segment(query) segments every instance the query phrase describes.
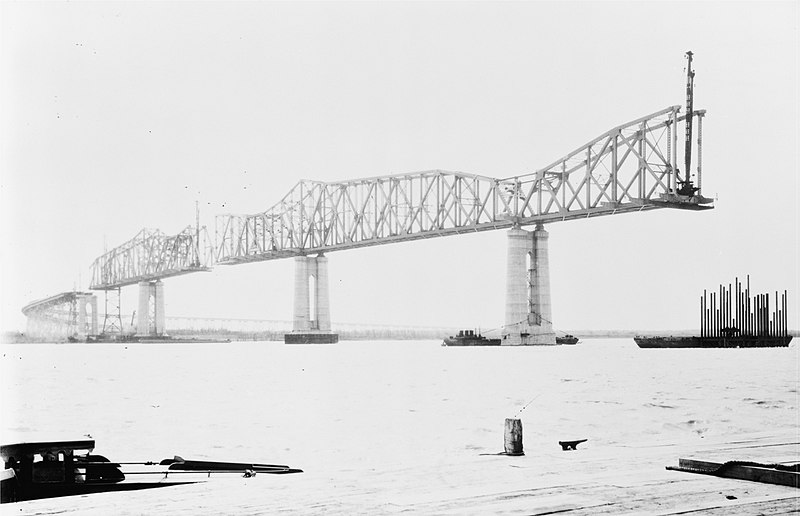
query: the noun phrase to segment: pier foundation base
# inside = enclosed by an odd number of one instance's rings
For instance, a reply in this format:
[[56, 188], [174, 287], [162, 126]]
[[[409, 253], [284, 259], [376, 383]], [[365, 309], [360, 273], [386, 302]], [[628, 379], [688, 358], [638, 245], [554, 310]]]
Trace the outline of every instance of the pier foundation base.
[[330, 344], [338, 342], [338, 334], [330, 332], [292, 332], [284, 335], [284, 340], [285, 344]]

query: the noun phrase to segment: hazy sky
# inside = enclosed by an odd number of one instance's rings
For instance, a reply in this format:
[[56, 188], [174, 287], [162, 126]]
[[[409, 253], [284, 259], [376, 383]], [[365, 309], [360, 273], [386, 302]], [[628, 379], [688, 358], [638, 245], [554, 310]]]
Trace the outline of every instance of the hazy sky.
[[[215, 214], [261, 212], [276, 202], [301, 178], [329, 181], [438, 168], [501, 177], [535, 171], [616, 125], [684, 101], [685, 50], [695, 51], [696, 109], [706, 109], [703, 144], [704, 195], [718, 198], [715, 211], [699, 213], [665, 210], [548, 224], [554, 325], [562, 329], [641, 328], [698, 328], [698, 299], [702, 292], [750, 273], [752, 287], [759, 292], [789, 289], [790, 326], [798, 328], [800, 303], [798, 212], [798, 3], [759, 2], [131, 2], [0, 2], [0, 267], [0, 324], [5, 329], [24, 329], [21, 307], [32, 300], [88, 285], [91, 261], [148, 226], [173, 235], [194, 221], [194, 200], [201, 203], [201, 222], [213, 230]], [[484, 233], [329, 253], [332, 321], [495, 328], [504, 322], [506, 231]], [[284, 319], [292, 318], [292, 259], [236, 266], [165, 280], [167, 315]], [[135, 310], [136, 286], [124, 288], [123, 312]]]

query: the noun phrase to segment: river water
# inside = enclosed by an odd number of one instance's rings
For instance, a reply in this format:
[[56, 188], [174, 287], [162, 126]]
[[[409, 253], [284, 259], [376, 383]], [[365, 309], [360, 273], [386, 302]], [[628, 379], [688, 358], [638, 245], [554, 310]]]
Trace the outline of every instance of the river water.
[[307, 470], [370, 470], [446, 460], [447, 456], [502, 452], [504, 419], [517, 416], [523, 421], [525, 449], [548, 446], [561, 439], [588, 438], [591, 445], [657, 440], [684, 441], [772, 430], [796, 433], [799, 424], [798, 397], [800, 355], [795, 342], [790, 348], [641, 350], [631, 339], [585, 339], [575, 346], [451, 348], [437, 341], [343, 342], [333, 345], [286, 345], [275, 342], [249, 342], [217, 344], [5, 344], [2, 348], [2, 442], [95, 438], [98, 452], [116, 461], [153, 460], [180, 455], [186, 458], [282, 463]]

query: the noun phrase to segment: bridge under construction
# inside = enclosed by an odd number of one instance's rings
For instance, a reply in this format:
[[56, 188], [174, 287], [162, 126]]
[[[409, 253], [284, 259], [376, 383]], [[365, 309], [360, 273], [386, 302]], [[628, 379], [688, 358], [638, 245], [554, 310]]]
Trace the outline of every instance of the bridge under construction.
[[[143, 230], [131, 240], [101, 255], [92, 263], [90, 290], [106, 292], [106, 307], [102, 328], [77, 320], [78, 332], [113, 333], [122, 327], [119, 293], [122, 286], [139, 285], [136, 334], [150, 336], [166, 335], [164, 280], [177, 275], [210, 271], [215, 266], [292, 258], [295, 262], [293, 323], [286, 341], [335, 341], [330, 318], [328, 252], [499, 229], [508, 231], [508, 244], [503, 345], [555, 345], [551, 308], [547, 225], [556, 222], [668, 208], [700, 211], [713, 208], [712, 201], [702, 196], [702, 123], [706, 111], [693, 109], [693, 85], [692, 56], [689, 52], [685, 114], [677, 104], [617, 126], [536, 171], [505, 178], [438, 170], [328, 182], [302, 180], [268, 210], [252, 215], [217, 215], [213, 243], [198, 221], [173, 237], [154, 230]], [[683, 158], [683, 173], [679, 166], [679, 158]], [[683, 135], [682, 157], [679, 141]], [[693, 148], [697, 158], [693, 168]]]

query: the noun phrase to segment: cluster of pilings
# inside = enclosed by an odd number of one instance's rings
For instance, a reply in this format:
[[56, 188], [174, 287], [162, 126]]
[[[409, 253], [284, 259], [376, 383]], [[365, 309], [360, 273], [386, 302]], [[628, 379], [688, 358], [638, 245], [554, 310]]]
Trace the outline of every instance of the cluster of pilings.
[[787, 291], [778, 300], [778, 292], [775, 293], [775, 305], [771, 311], [770, 294], [757, 294], [751, 297], [749, 275], [744, 286], [737, 277], [734, 284], [720, 285], [719, 292], [711, 292], [710, 297], [705, 289], [700, 301], [701, 329], [701, 337], [730, 337], [735, 335], [750, 336], [782, 337], [788, 335], [787, 310]]

